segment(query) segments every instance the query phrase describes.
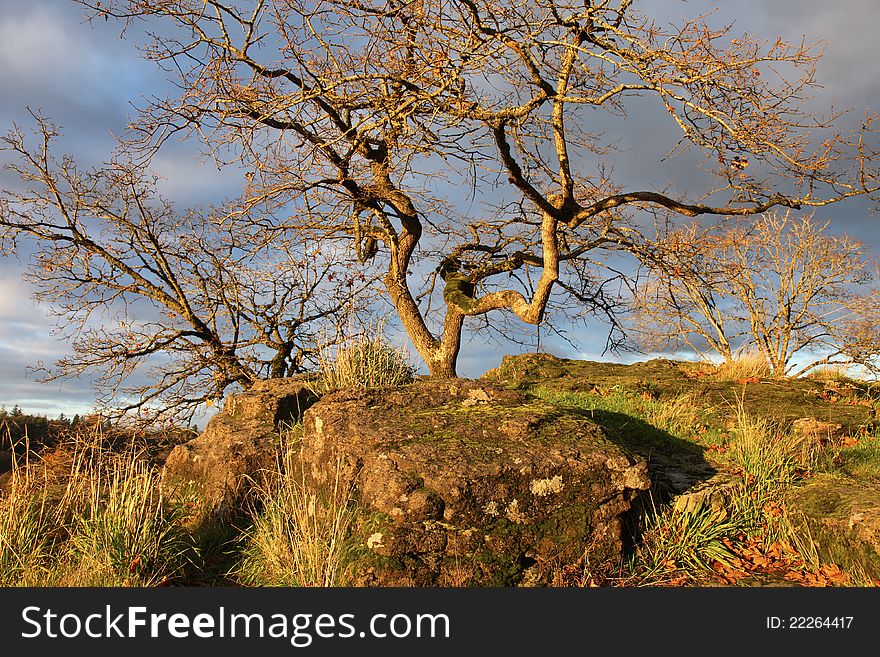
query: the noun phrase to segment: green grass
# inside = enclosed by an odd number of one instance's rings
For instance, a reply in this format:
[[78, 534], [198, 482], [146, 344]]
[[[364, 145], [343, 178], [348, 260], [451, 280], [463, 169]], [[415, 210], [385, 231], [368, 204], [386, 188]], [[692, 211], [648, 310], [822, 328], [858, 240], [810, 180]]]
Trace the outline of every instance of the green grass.
[[857, 444], [828, 450], [819, 458], [818, 467], [823, 470], [832, 473], [841, 473], [856, 479], [865, 479], [880, 482], [880, 436], [876, 431], [871, 434], [861, 438]]
[[720, 427], [721, 422], [713, 409], [707, 408], [703, 400], [691, 395], [684, 395], [670, 399], [656, 399], [647, 391], [643, 394], [623, 388], [604, 391], [600, 394], [580, 392], [561, 392], [538, 387], [529, 392], [554, 405], [581, 410], [589, 414], [592, 419], [614, 434], [629, 447], [646, 446], [666, 447], [671, 437], [683, 443], [692, 445], [694, 449], [724, 442], [725, 433]]

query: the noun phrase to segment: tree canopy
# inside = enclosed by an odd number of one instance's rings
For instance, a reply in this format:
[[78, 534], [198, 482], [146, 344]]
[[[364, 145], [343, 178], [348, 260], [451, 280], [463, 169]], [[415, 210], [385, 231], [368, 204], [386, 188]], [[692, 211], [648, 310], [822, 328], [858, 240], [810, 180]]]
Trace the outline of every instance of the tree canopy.
[[[168, 71], [177, 92], [142, 107], [123, 146], [130, 157], [145, 163], [169, 138], [197, 137], [219, 164], [244, 168], [248, 182], [231, 215], [249, 225], [238, 240], [269, 247], [253, 257], [268, 258], [276, 239], [322, 244], [344, 242], [364, 273], [380, 275], [384, 293], [433, 376], [454, 377], [464, 326], [495, 326], [509, 318], [550, 326], [561, 317], [599, 311], [614, 321], [617, 302], [604, 254], [624, 253], [646, 262], [661, 255], [642, 234], [647, 221], [674, 222], [681, 218], [750, 217], [776, 208], [811, 209], [878, 192], [876, 116], [866, 116], [853, 126], [846, 115], [808, 111], [806, 102], [821, 91], [815, 78], [822, 45], [762, 38], [713, 24], [713, 16], [696, 16], [676, 26], [660, 24], [631, 0], [320, 0], [266, 0], [242, 2], [214, 0], [78, 0], [95, 19], [117, 18], [125, 26], [142, 20], [152, 36], [143, 53]], [[673, 153], [699, 153], [712, 182], [700, 190], [679, 191], [669, 157], [656, 163], [661, 186], [639, 187], [615, 174], [619, 133], [602, 133], [607, 116], [616, 118], [615, 129], [627, 131], [626, 115], [636, 107], [663, 115], [676, 136]], [[5, 214], [1, 225], [21, 232], [21, 219]]]
[[880, 354], [880, 290], [877, 286], [877, 264], [869, 258], [864, 245], [844, 234], [831, 234], [829, 222], [822, 223], [809, 216], [796, 216], [790, 212], [765, 214], [752, 221], [703, 228], [694, 224], [679, 226], [662, 236], [653, 247], [658, 254], [635, 298], [636, 331], [646, 345], [663, 349], [687, 347], [706, 358], [713, 353], [729, 362], [745, 351], [757, 351], [777, 377], [802, 374], [820, 365], [856, 365], [876, 371]]

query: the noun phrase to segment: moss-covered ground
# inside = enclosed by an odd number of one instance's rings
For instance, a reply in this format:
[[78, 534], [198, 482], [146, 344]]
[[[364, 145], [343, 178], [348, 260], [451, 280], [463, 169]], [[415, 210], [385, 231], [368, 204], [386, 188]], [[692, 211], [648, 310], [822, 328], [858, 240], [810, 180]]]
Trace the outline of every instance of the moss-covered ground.
[[[647, 457], [655, 484], [638, 523], [631, 561], [622, 568], [618, 583], [682, 585], [874, 585], [880, 577], [876, 517], [880, 515], [880, 432], [877, 421], [880, 398], [879, 384], [841, 379], [720, 379], [709, 366], [660, 359], [629, 365], [560, 359], [538, 354], [506, 358], [500, 367], [487, 373], [484, 379], [521, 391], [557, 406], [583, 411], [629, 449]], [[683, 514], [675, 499], [716, 480], [728, 483], [724, 508], [696, 507]], [[813, 432], [798, 430], [796, 420], [813, 418]], [[863, 531], [852, 530], [853, 523], [867, 525]]]

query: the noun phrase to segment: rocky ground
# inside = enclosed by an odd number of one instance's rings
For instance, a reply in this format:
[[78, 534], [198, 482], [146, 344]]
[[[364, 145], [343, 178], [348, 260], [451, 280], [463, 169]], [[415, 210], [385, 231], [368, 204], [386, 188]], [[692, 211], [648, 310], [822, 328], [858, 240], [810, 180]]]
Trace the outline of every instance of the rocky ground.
[[769, 513], [784, 514], [812, 539], [819, 556], [810, 570], [786, 541], [772, 543], [751, 537], [725, 538], [729, 556], [704, 583], [740, 585], [846, 583], [840, 568], [857, 568], [865, 581], [880, 578], [880, 492], [876, 426], [877, 390], [866, 384], [840, 380], [718, 380], [695, 364], [658, 360], [632, 365], [574, 361], [533, 354], [507, 358], [479, 381], [423, 382], [392, 389], [338, 391], [316, 401], [299, 382], [265, 382], [259, 389], [230, 399], [200, 438], [174, 450], [166, 466], [166, 480], [202, 485], [215, 507], [229, 503], [223, 496], [242, 494], [241, 481], [255, 481], [254, 468], [266, 462], [278, 424], [303, 422], [300, 464], [305, 485], [320, 496], [339, 486], [348, 487], [363, 510], [354, 541], [360, 546], [355, 582], [364, 585], [545, 585], [567, 581], [559, 574], [588, 563], [595, 582], [613, 582], [613, 572], [638, 546], [648, 504], [687, 513], [709, 509], [721, 522], [735, 513], [733, 495], [749, 484], [748, 475], [726, 458], [729, 434], [741, 415], [768, 419], [778, 431], [797, 436], [813, 465], [800, 471], [788, 498], [772, 502]]
[[[254, 517], [267, 505], [266, 472], [294, 479], [306, 502], [306, 522], [318, 504], [342, 491], [358, 510], [345, 542], [351, 584], [369, 586], [673, 585], [767, 586], [790, 585], [860, 585], [880, 582], [880, 390], [877, 385], [835, 378], [820, 380], [721, 379], [709, 368], [661, 359], [629, 365], [559, 359], [542, 353], [509, 357], [479, 380], [419, 381], [402, 387], [338, 390], [319, 396], [308, 378], [261, 381], [249, 392], [231, 395], [200, 437], [149, 452], [162, 469], [161, 484], [178, 511], [195, 520], [187, 528], [196, 542], [194, 568], [162, 580], [194, 584], [234, 584], [238, 550], [248, 542]], [[745, 462], [736, 438], [745, 423], [760, 427], [763, 442], [786, 444], [785, 483], [761, 474], [761, 444], [755, 464]], [[62, 474], [71, 459], [47, 450], [41, 462]], [[0, 471], [11, 468], [11, 457], [0, 453]], [[9, 485], [10, 472], [0, 473], [0, 494]]]

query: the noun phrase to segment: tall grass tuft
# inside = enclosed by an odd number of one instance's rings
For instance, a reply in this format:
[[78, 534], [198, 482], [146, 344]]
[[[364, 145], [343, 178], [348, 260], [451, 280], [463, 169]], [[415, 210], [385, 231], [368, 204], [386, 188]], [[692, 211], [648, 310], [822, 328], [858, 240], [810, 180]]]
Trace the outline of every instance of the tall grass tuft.
[[332, 350], [322, 351], [317, 387], [322, 391], [354, 387], [359, 388], [368, 388], [386, 386], [406, 385], [414, 380], [414, 372], [405, 351], [387, 344], [379, 334], [350, 338]]
[[147, 586], [165, 581], [182, 567], [186, 550], [184, 536], [163, 497], [158, 473], [132, 451], [121, 455], [109, 455], [87, 464], [72, 478], [68, 493], [70, 508], [77, 511], [71, 519], [69, 549], [69, 568], [64, 577], [66, 585]]
[[846, 382], [854, 380], [850, 373], [850, 368], [843, 364], [828, 364], [815, 367], [806, 374], [806, 378], [818, 381]]
[[29, 467], [14, 465], [6, 494], [0, 498], [0, 586], [32, 586], [40, 582], [50, 562], [56, 522], [47, 497], [47, 486]]
[[711, 375], [713, 379], [724, 381], [733, 381], [743, 379], [764, 379], [773, 377], [773, 371], [765, 355], [755, 349], [747, 349], [736, 352], [732, 358], [714, 366]]
[[796, 484], [798, 471], [802, 466], [802, 459], [810, 459], [809, 453], [802, 450], [802, 440], [772, 425], [767, 419], [748, 416], [740, 405], [737, 411], [737, 420], [732, 434], [729, 454], [735, 465], [740, 469], [743, 482], [740, 492], [733, 500], [733, 506], [747, 532], [760, 535], [765, 542], [770, 543], [781, 540], [790, 542], [792, 528], [778, 505], [784, 497], [786, 492]]
[[106, 446], [101, 427], [92, 427], [85, 433], [75, 434], [64, 448], [14, 471], [11, 485], [0, 501], [0, 581], [3, 585], [56, 586], [146, 586], [170, 581], [180, 572], [189, 546], [164, 496], [157, 471], [132, 448], [119, 454]]
[[302, 473], [294, 443], [287, 442], [283, 447], [277, 472], [270, 473], [264, 485], [259, 489], [253, 526], [246, 534], [241, 562], [234, 576], [245, 585], [259, 586], [331, 587], [349, 585], [348, 559], [348, 540], [355, 518], [351, 497], [340, 481], [338, 467], [332, 491], [327, 497], [322, 498], [306, 490], [300, 482]]
[[672, 398], [660, 400], [654, 399], [643, 399], [638, 406], [641, 416], [650, 424], [673, 435], [685, 438], [690, 438], [696, 429], [704, 425], [705, 421], [705, 401], [695, 394], [689, 393]]

